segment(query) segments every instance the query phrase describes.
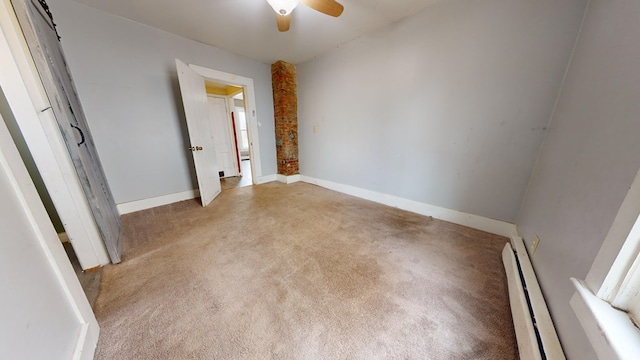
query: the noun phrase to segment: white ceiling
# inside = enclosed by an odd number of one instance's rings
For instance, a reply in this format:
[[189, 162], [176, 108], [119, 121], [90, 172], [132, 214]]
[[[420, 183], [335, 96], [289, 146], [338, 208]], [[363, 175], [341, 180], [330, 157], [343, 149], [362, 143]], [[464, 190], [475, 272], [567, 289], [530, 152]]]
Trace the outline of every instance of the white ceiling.
[[283, 33], [277, 32], [275, 13], [265, 0], [74, 0], [80, 3], [194, 40], [211, 45], [270, 64], [278, 60], [283, 60], [296, 64], [306, 61], [330, 49], [402, 19], [442, 0], [339, 0], [344, 6], [344, 12], [340, 17], [334, 18], [315, 11], [301, 4], [293, 11], [290, 31]]

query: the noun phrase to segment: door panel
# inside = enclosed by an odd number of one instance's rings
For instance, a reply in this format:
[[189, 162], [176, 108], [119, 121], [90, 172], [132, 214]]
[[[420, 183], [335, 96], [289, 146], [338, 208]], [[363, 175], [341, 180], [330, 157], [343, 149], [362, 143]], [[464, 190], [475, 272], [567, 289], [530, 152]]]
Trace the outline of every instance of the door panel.
[[231, 123], [229, 116], [228, 103], [226, 98], [214, 96], [208, 96], [208, 103], [214, 134], [214, 141], [219, 168], [219, 171], [224, 171], [224, 177], [239, 176], [236, 156], [235, 145], [233, 141]]
[[57, 33], [48, 14], [46, 6], [35, 0], [14, 0], [13, 3], [16, 13], [43, 84], [57, 122], [75, 168], [89, 205], [112, 262], [117, 263], [121, 261], [121, 251], [124, 238], [123, 231], [116, 205], [109, 187], [92, 137], [63, 54]]
[[193, 156], [202, 205], [206, 206], [217, 196], [221, 193], [221, 186], [218, 171], [218, 163], [215, 148], [213, 130], [209, 114], [204, 78], [198, 74], [184, 63], [176, 58], [176, 65], [185, 114], [191, 145], [190, 149]]

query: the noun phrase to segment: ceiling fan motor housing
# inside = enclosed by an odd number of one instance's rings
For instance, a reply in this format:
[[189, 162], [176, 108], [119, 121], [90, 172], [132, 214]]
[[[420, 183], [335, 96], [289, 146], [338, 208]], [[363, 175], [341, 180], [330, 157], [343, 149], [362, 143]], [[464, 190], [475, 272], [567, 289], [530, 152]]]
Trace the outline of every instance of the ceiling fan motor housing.
[[299, 0], [267, 0], [267, 1], [277, 14], [284, 16], [289, 15], [293, 10], [299, 4]]

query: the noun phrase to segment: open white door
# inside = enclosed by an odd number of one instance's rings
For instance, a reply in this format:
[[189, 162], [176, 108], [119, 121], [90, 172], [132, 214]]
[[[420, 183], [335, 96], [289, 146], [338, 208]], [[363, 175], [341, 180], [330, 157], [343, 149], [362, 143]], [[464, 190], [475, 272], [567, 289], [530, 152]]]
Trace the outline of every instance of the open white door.
[[204, 78], [198, 74], [184, 63], [176, 59], [177, 71], [191, 145], [189, 149], [193, 155], [198, 184], [203, 207], [207, 206], [221, 191], [221, 187], [215, 150], [212, 124], [210, 119]]
[[229, 177], [238, 176], [239, 172], [238, 155], [236, 151], [237, 148], [235, 143], [231, 117], [228, 108], [228, 99], [224, 97], [212, 95], [208, 95], [208, 103], [212, 126], [214, 130], [214, 142], [216, 150], [216, 155], [219, 166], [219, 171], [223, 172], [222, 178]]

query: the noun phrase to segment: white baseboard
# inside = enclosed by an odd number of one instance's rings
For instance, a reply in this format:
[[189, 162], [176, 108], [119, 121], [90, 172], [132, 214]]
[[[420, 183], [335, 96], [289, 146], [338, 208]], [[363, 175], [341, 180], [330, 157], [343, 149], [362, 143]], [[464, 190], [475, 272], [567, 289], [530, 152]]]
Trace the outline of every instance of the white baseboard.
[[[121, 215], [169, 204], [185, 200], [196, 198], [200, 196], [198, 189], [192, 190], [155, 197], [117, 204], [117, 208], [120, 214]], [[256, 178], [256, 184], [262, 184], [279, 180], [275, 174], [272, 174]]]
[[156, 207], [199, 197], [199, 190], [192, 190], [145, 199], [118, 204], [117, 208], [120, 214], [121, 215]]
[[300, 181], [301, 179], [301, 175], [298, 174], [294, 175], [287, 176], [279, 174], [276, 175], [276, 180], [279, 182], [287, 184], [295, 183]]
[[332, 190], [408, 211], [465, 226], [495, 234], [507, 237], [516, 236], [517, 234], [516, 226], [510, 223], [441, 207], [382, 193], [320, 179], [313, 178], [305, 175], [300, 175], [300, 181], [320, 186]]
[[[287, 184], [295, 183], [300, 181], [320, 186], [332, 190], [412, 212], [488, 232], [508, 237], [517, 236], [517, 231], [514, 224], [432, 205], [369, 190], [302, 175], [283, 176], [277, 173], [260, 177], [256, 180], [257, 184], [262, 184], [275, 181]], [[193, 190], [119, 204], [117, 208], [121, 215], [198, 197], [199, 190]]]
[[256, 180], [256, 184], [258, 185], [270, 182], [276, 181], [277, 179], [277, 178], [276, 174], [270, 174], [272, 175], [267, 175], [259, 177]]

